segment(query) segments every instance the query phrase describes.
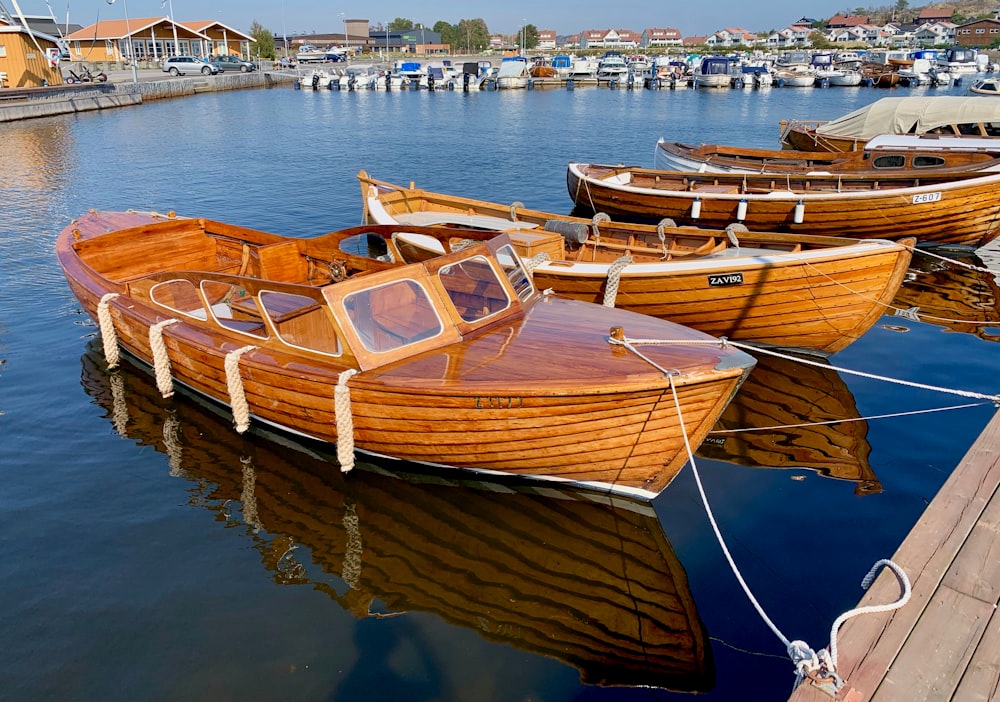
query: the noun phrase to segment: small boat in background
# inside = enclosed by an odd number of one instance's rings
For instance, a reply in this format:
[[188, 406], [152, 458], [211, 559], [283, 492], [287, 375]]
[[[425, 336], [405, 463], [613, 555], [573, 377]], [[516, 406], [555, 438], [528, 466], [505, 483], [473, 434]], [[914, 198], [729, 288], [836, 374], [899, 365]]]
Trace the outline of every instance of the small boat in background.
[[659, 139], [654, 152], [653, 167], [660, 170], [691, 171], [706, 173], [875, 173], [902, 170], [941, 172], [975, 170], [989, 172], [1000, 170], [1000, 140], [908, 135], [882, 135], [872, 139], [861, 150], [845, 152], [813, 151], [800, 151], [705, 144], [696, 146]]
[[[533, 266], [531, 274], [537, 287], [580, 300], [608, 304], [610, 289], [617, 291], [612, 303], [625, 309], [676, 321], [711, 334], [763, 345], [799, 348], [820, 354], [834, 353], [859, 338], [879, 319], [901, 283], [911, 254], [904, 246], [893, 243], [822, 237], [806, 237], [742, 231], [723, 231], [612, 222], [598, 217], [590, 220], [531, 210], [518, 204], [503, 205], [389, 184], [359, 173], [366, 221], [382, 225], [431, 224], [440, 227], [458, 227], [507, 232], [522, 258], [530, 258], [543, 252], [549, 257]], [[413, 239], [400, 234], [395, 242], [403, 260], [420, 260], [446, 252], [452, 240]]]
[[883, 98], [833, 120], [781, 120], [780, 142], [783, 148], [802, 151], [848, 151], [860, 149], [871, 139], [882, 134], [936, 134], [942, 136], [997, 138], [1000, 134], [1000, 101], [985, 101], [976, 96], [939, 96], [890, 97]]
[[731, 88], [733, 80], [733, 61], [730, 57], [713, 55], [704, 57], [693, 75], [693, 82], [695, 88]]
[[977, 95], [996, 96], [1000, 96], [1000, 79], [993, 77], [986, 77], [975, 80], [969, 87], [969, 92]]
[[[495, 235], [460, 252], [405, 266], [390, 260], [386, 241], [403, 232], [434, 235], [435, 229], [359, 227], [308, 239], [284, 237], [230, 224], [149, 213], [91, 211], [70, 223], [57, 238], [56, 255], [72, 291], [100, 327], [110, 361], [120, 348], [154, 369], [164, 395], [172, 395], [174, 383], [231, 409], [239, 431], [258, 423], [335, 445], [343, 469], [351, 469], [355, 451], [487, 474], [571, 483], [599, 491], [651, 498], [664, 489], [687, 461], [686, 444], [698, 445], [753, 366], [753, 358], [693, 329], [629, 312], [539, 293], [505, 234]], [[673, 340], [671, 344], [644, 348], [643, 357], [610, 343], [612, 337]]]
[[496, 78], [496, 87], [499, 89], [518, 89], [527, 88], [530, 75], [527, 61], [524, 57], [516, 56], [514, 57], [507, 57], [502, 60]]

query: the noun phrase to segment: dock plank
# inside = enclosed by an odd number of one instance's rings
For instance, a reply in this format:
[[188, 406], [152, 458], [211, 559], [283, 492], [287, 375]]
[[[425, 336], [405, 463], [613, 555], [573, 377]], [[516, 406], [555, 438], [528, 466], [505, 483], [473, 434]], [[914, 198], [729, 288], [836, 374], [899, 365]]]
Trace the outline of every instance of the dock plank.
[[[996, 603], [995, 592], [1000, 586], [1000, 565], [995, 557], [1000, 548], [997, 538], [997, 521], [1000, 514], [1000, 414], [995, 414], [892, 558], [911, 578], [912, 598], [904, 608], [888, 613], [866, 615], [847, 621], [838, 637], [838, 673], [847, 682], [839, 697], [853, 702], [950, 698], [950, 691], [941, 698], [935, 686], [943, 670], [927, 668], [930, 651], [920, 647], [932, 644], [947, 661], [956, 656], [968, 666], [973, 659], [983, 666], [982, 677], [989, 677], [993, 655], [974, 649], [984, 641], [983, 629], [974, 625], [971, 632], [951, 631], [984, 621]], [[873, 605], [895, 601], [900, 594], [895, 575], [884, 570], [858, 605]], [[831, 699], [813, 686], [803, 685], [789, 698], [793, 702], [812, 702]], [[972, 633], [974, 651], [964, 652], [963, 636]], [[910, 696], [911, 685], [920, 690], [932, 690], [930, 697]], [[900, 688], [905, 675], [913, 680]], [[955, 689], [960, 681], [951, 677]], [[959, 650], [943, 650], [950, 645]]]
[[954, 696], [954, 700], [971, 701], [1000, 701], [1000, 613], [994, 608], [991, 619], [987, 624], [985, 633]]

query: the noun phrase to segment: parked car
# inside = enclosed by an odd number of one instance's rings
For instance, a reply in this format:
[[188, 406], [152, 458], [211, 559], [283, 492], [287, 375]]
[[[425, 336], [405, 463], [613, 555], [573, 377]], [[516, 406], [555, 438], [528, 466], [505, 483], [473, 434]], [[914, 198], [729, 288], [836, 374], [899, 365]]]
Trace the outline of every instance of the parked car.
[[219, 65], [222, 71], [233, 71], [248, 72], [256, 70], [257, 66], [253, 62], [244, 60], [237, 56], [232, 55], [211, 56], [210, 61]]
[[190, 56], [174, 56], [164, 59], [161, 65], [164, 72], [167, 72], [174, 76], [199, 73], [203, 75], [213, 75], [217, 74], [222, 70], [220, 66], [209, 62], [202, 58]]

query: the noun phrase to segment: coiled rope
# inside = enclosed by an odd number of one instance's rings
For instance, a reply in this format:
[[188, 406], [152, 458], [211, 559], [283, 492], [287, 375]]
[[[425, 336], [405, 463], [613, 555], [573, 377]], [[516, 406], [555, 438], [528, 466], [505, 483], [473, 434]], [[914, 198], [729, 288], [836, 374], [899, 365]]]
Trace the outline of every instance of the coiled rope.
[[350, 390], [347, 384], [351, 377], [359, 372], [355, 369], [348, 369], [338, 374], [338, 381], [334, 391], [335, 405], [335, 415], [337, 431], [337, 456], [342, 472], [348, 472], [354, 468], [354, 454], [353, 418], [351, 408]]
[[861, 607], [852, 609], [838, 617], [831, 630], [830, 652], [823, 650], [817, 653], [801, 640], [790, 641], [769, 618], [745, 581], [730, 552], [709, 504], [686, 429], [674, 379], [675, 372], [667, 375], [683, 441], [705, 511], [720, 547], [733, 573], [748, 599], [764, 622], [784, 645], [796, 671], [796, 677], [793, 690], [807, 677], [834, 694], [844, 685], [836, 670], [836, 636], [841, 624], [848, 619], [866, 613], [891, 611], [905, 605], [910, 596], [910, 585], [905, 572], [890, 560], [882, 559], [877, 562], [862, 581], [862, 586], [867, 590], [881, 566], [886, 565], [893, 569], [903, 588], [903, 594], [896, 602], [883, 605]]
[[603, 302], [603, 307], [614, 308], [615, 304], [620, 282], [621, 273], [627, 266], [633, 262], [633, 258], [627, 254], [615, 260], [610, 266], [608, 270], [606, 287]]
[[510, 220], [517, 222], [517, 208], [524, 209], [524, 204], [519, 201], [515, 201], [510, 204], [509, 208]]
[[111, 292], [103, 295], [97, 307], [98, 320], [101, 333], [104, 352], [109, 369], [117, 368], [120, 362], [120, 357], [116, 333], [109, 306], [111, 300], [119, 297], [118, 293]]
[[173, 386], [169, 356], [163, 338], [163, 329], [167, 326], [180, 322], [175, 318], [171, 318], [151, 326], [149, 332], [149, 341], [154, 363], [154, 371], [158, 388], [163, 398], [170, 398], [173, 394]]
[[249, 410], [239, 366], [239, 360], [242, 355], [259, 347], [252, 345], [248, 345], [226, 353], [224, 364], [228, 391], [235, 424], [236, 432], [243, 434], [249, 427]]

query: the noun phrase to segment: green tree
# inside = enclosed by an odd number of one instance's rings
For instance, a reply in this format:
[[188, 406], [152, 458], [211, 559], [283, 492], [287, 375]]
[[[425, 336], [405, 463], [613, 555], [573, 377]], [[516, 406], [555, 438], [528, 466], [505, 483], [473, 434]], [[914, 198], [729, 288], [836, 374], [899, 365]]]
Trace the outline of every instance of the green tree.
[[524, 45], [526, 49], [535, 49], [538, 45], [538, 31], [534, 24], [526, 24], [522, 30], [524, 33]]
[[471, 53], [478, 53], [483, 51], [489, 46], [490, 34], [488, 27], [483, 19], [478, 18], [476, 19], [464, 19], [460, 20], [457, 26], [456, 37], [457, 46]]
[[456, 26], [444, 21], [438, 21], [433, 26], [432, 30], [440, 34], [441, 38], [441, 43], [450, 45], [453, 51], [457, 48], [456, 41], [457, 30]]
[[273, 34], [270, 30], [266, 29], [254, 19], [249, 32], [254, 41], [254, 45], [251, 50], [256, 53], [259, 57], [273, 60], [275, 57], [275, 39]]
[[810, 47], [818, 49], [826, 49], [833, 48], [834, 46], [821, 31], [814, 31], [810, 33], [809, 37]]
[[389, 23], [389, 31], [401, 31], [414, 29], [415, 25], [413, 21], [409, 19], [398, 17]]

